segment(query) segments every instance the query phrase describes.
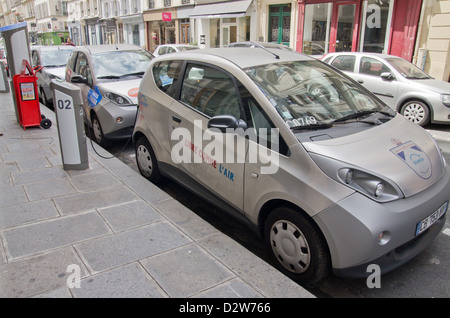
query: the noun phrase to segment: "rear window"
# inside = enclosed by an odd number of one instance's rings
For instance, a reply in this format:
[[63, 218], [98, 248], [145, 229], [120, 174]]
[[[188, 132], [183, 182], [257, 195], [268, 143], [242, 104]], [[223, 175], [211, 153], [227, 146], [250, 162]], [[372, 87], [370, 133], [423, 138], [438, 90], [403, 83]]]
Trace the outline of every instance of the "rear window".
[[175, 98], [176, 87], [178, 82], [179, 77], [182, 64], [182, 61], [178, 61], [164, 61], [157, 63], [153, 66], [153, 76], [156, 84], [159, 89], [167, 94], [172, 97]]
[[333, 66], [339, 69], [339, 70], [353, 72], [354, 70], [355, 62], [356, 58], [355, 56], [347, 55], [343, 55], [341, 56], [337, 56], [331, 64]]

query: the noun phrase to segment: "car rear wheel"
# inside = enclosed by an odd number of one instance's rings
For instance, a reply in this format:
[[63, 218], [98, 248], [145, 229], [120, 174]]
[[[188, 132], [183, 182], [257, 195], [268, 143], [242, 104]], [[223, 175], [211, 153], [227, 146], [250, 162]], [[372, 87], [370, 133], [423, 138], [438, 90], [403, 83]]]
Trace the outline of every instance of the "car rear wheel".
[[139, 170], [142, 175], [153, 183], [157, 183], [162, 179], [160, 174], [156, 157], [150, 144], [145, 137], [140, 137], [137, 141], [135, 147], [136, 162]]
[[315, 224], [311, 220], [294, 209], [289, 207], [279, 207], [270, 213], [265, 224], [265, 241], [272, 258], [280, 270], [292, 279], [300, 283], [311, 284], [323, 279], [329, 273], [330, 267], [330, 258], [327, 245], [320, 231]]
[[414, 100], [415, 101], [410, 101], [404, 104], [401, 109], [401, 113], [404, 117], [413, 122], [421, 126], [424, 126], [429, 123], [430, 119], [430, 112], [427, 105], [424, 103], [420, 101]]

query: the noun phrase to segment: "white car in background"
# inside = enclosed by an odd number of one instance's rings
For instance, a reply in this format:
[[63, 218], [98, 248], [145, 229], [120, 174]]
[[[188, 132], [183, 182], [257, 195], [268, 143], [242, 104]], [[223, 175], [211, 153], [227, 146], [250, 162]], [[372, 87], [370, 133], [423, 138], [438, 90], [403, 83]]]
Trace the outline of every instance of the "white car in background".
[[389, 106], [410, 120], [422, 126], [430, 123], [450, 124], [450, 83], [434, 79], [411, 63], [406, 60], [396, 56], [372, 53], [350, 52], [330, 53], [323, 57], [323, 61], [339, 69], [361, 84]]
[[52, 108], [52, 91], [50, 85], [52, 79], [64, 79], [65, 68], [70, 56], [75, 48], [74, 46], [64, 45], [56, 45], [54, 46], [31, 46], [31, 57], [32, 67], [37, 68], [41, 67], [43, 68], [36, 73], [37, 81], [36, 79], [39, 96], [43, 104], [51, 108]]
[[159, 45], [155, 50], [153, 53], [154, 57], [158, 56], [171, 53], [180, 52], [190, 50], [199, 49], [199, 47], [195, 45], [181, 44], [165, 44], [163, 45]]

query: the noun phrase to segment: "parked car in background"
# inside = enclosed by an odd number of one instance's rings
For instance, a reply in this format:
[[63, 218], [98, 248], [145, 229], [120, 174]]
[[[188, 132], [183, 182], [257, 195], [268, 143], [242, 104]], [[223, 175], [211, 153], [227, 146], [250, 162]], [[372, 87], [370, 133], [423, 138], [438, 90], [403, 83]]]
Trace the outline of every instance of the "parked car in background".
[[97, 143], [103, 146], [107, 146], [110, 140], [130, 137], [133, 129], [136, 117], [138, 89], [141, 80], [150, 62], [154, 57], [151, 53], [135, 45], [121, 44], [112, 44], [108, 45], [94, 45], [79, 47], [75, 49], [66, 66], [65, 80], [80, 87], [83, 100], [83, 107], [86, 115], [85, 120], [92, 129]]
[[413, 122], [423, 126], [430, 122], [433, 123], [450, 124], [450, 83], [434, 79], [411, 63], [401, 58], [396, 56], [373, 53], [357, 53], [344, 52], [340, 53], [330, 53], [323, 57], [323, 61], [339, 69], [350, 76], [376, 95], [388, 105]]
[[228, 45], [228, 47], [248, 47], [253, 48], [257, 47], [262, 48], [272, 48], [286, 50], [291, 51], [295, 51], [289, 47], [288, 46], [276, 43], [268, 42], [259, 42], [247, 41], [243, 41], [241, 42], [234, 42]]
[[221, 48], [192, 51], [163, 56], [152, 61], [139, 87], [139, 109], [133, 136], [137, 166], [143, 176], [156, 183], [163, 177], [169, 177], [225, 211], [244, 221], [263, 238], [269, 253], [280, 270], [293, 279], [303, 283], [310, 283], [321, 279], [331, 270], [337, 275], [367, 278], [369, 265], [377, 264], [382, 274], [405, 263], [429, 246], [443, 227], [450, 197], [450, 174], [439, 147], [425, 130], [409, 121], [381, 102], [371, 93], [335, 69], [313, 58], [287, 50], [263, 49], [233, 48]]
[[59, 79], [64, 80], [65, 76], [65, 68], [71, 54], [75, 48], [74, 46], [57, 45], [53, 46], [31, 46], [31, 63], [33, 68], [43, 67], [36, 73], [37, 81], [37, 85], [39, 96], [43, 104], [51, 108], [53, 107], [52, 104], [53, 94], [50, 85], [52, 79]]
[[153, 53], [155, 57], [158, 56], [166, 54], [184, 51], [189, 50], [199, 49], [199, 47], [195, 45], [181, 44], [165, 44], [163, 45], [159, 45], [155, 50]]

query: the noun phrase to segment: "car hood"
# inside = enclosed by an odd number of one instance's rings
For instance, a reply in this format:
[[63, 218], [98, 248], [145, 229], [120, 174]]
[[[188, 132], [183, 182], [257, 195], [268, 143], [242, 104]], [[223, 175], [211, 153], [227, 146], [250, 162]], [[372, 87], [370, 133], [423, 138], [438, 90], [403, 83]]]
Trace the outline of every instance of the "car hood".
[[428, 79], [416, 80], [410, 79], [407, 81], [411, 82], [414, 86], [423, 88], [424, 89], [433, 91], [437, 93], [444, 94], [450, 94], [450, 83], [439, 80], [433, 79]]
[[429, 134], [419, 126], [398, 115], [388, 122], [364, 131], [343, 137], [314, 142], [306, 142], [302, 144], [308, 152], [335, 159], [344, 164], [348, 164], [354, 167], [392, 181], [398, 186], [406, 197], [414, 195], [429, 187], [440, 179], [444, 173], [445, 166], [437, 145]]
[[64, 79], [65, 77], [65, 66], [61, 67], [50, 67], [44, 68], [45, 72], [52, 75], [57, 77], [61, 79]]
[[99, 83], [98, 86], [101, 90], [105, 91], [109, 91], [115, 93], [123, 95], [129, 98], [134, 104], [138, 104], [137, 98], [139, 86], [142, 79], [141, 78], [135, 79], [115, 81]]

